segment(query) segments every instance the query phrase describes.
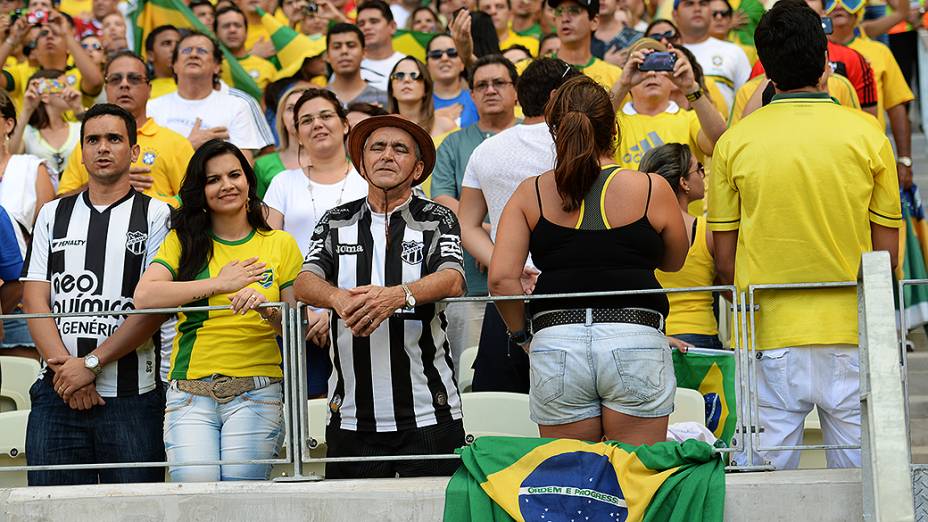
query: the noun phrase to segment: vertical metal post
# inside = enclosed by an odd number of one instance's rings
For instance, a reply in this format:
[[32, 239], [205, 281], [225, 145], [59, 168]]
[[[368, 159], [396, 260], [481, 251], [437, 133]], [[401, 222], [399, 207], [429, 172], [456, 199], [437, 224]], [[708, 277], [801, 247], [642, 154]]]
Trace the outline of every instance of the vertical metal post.
[[744, 396], [747, 431], [745, 435], [746, 439], [747, 463], [748, 467], [756, 465], [754, 461], [754, 449], [756, 441], [755, 436], [758, 429], [753, 408], [753, 391], [751, 387], [753, 367], [752, 352], [749, 348], [753, 342], [753, 310], [750, 311], [751, 335], [748, 335], [748, 312], [746, 295], [743, 290], [739, 295], [739, 307], [741, 311], [741, 324], [742, 348], [744, 365], [743, 386], [745, 390]]
[[883, 251], [865, 253], [862, 259], [858, 289], [858, 307], [860, 358], [861, 434], [863, 497], [864, 520], [914, 520], [909, 441], [904, 424], [897, 422], [904, 413], [904, 400], [900, 368], [896, 354], [898, 343], [892, 291], [892, 277], [889, 253]]
[[898, 291], [899, 337], [899, 359], [901, 370], [901, 375], [903, 390], [905, 414], [904, 417], [907, 435], [911, 441], [910, 413], [909, 408], [908, 378], [907, 347], [906, 343], [908, 330], [907, 319], [905, 309], [905, 297], [904, 293], [907, 285], [907, 280], [900, 280], [898, 283]]
[[928, 74], [924, 74], [928, 69], [928, 30], [922, 29], [917, 29], [917, 58], [919, 70], [923, 73], [919, 75], [919, 81], [918, 90], [919, 92], [918, 99], [920, 106], [920, 111], [922, 132], [928, 132], [928, 103], [925, 101], [928, 100]]

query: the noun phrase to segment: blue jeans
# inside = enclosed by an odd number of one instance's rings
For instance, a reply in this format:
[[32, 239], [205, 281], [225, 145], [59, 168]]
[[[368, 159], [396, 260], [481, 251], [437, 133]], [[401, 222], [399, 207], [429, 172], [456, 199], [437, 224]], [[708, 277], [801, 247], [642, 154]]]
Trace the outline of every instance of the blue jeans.
[[[34, 348], [35, 344], [31, 336], [25, 319], [10, 319], [8, 320], [3, 320], [3, 335], [0, 341], [0, 348], [16, 348], [21, 347]], [[20, 314], [24, 313], [21, 308], [17, 308], [10, 313], [15, 314]]]
[[[117, 462], [162, 462], [164, 458], [161, 429], [163, 410], [161, 392], [157, 389], [141, 395], [103, 398], [107, 404], [84, 411], [72, 410], [57, 394], [50, 384], [50, 377], [35, 382], [30, 390], [32, 405], [28, 420], [26, 439], [27, 465], [83, 464]], [[132, 468], [28, 472], [28, 482], [30, 486], [120, 483], [160, 482], [164, 480], [163, 467], [150, 468]]]
[[[251, 460], [276, 458], [281, 446], [284, 434], [281, 384], [277, 383], [245, 393], [224, 404], [218, 403], [215, 399], [178, 390], [176, 384], [172, 384], [167, 393], [164, 423], [164, 445], [168, 462], [176, 463], [211, 460]], [[267, 480], [271, 470], [271, 464], [248, 464], [216, 466], [173, 466], [169, 468], [172, 482], [196, 482], [236, 480]]]
[[724, 349], [724, 347], [719, 339], [718, 335], [694, 334], [680, 334], [672, 336], [697, 348], [720, 349]]

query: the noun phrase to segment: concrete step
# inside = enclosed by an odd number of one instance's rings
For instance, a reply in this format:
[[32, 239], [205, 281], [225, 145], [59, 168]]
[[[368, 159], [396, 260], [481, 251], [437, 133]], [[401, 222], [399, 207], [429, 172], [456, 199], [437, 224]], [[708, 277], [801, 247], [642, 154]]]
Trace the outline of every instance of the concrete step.
[[924, 395], [928, 395], [928, 370], [910, 370], [907, 374], [908, 386], [908, 392], [910, 397]]
[[928, 419], [928, 395], [909, 395], [909, 414], [911, 419]]
[[928, 446], [911, 446], [912, 458], [912, 464], [928, 464]]
[[911, 418], [910, 420], [911, 444], [912, 448], [921, 446], [928, 447], [928, 419]]
[[918, 351], [914, 352], [907, 353], [907, 366], [909, 372], [916, 371], [928, 371], [928, 351]]

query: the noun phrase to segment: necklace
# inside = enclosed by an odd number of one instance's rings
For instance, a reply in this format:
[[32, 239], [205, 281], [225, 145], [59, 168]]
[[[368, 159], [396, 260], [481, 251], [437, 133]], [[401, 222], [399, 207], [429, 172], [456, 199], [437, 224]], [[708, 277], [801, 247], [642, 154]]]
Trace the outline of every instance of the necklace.
[[[321, 216], [318, 211], [314, 195], [313, 184], [310, 173], [311, 166], [307, 166], [306, 170], [308, 182], [308, 188], [310, 195], [313, 212], [313, 222], [317, 224]], [[349, 173], [351, 166], [350, 162], [345, 170], [338, 197], [335, 203], [331, 208], [332, 208], [342, 205], [342, 200], [347, 183]]]

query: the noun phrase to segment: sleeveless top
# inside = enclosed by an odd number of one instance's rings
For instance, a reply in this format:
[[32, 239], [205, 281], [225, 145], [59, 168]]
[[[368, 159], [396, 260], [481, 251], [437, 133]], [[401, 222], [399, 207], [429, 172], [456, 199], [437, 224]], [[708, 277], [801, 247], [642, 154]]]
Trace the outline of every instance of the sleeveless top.
[[[718, 326], [712, 308], [712, 294], [708, 292], [688, 293], [668, 293], [670, 313], [666, 321], [666, 335], [691, 334], [714, 335], [718, 334]], [[684, 266], [677, 272], [665, 272], [658, 270], [654, 273], [663, 288], [680, 288], [712, 285], [716, 275], [713, 258], [708, 249], [706, 238], [706, 218], [700, 215], [693, 223], [694, 238], [688, 252]]]
[[[534, 263], [540, 272], [534, 294], [652, 289], [662, 288], [653, 274], [664, 254], [664, 245], [660, 236], [651, 225], [646, 215], [651, 195], [651, 180], [648, 176], [648, 194], [643, 215], [638, 220], [620, 227], [610, 227], [605, 209], [605, 195], [609, 184], [619, 171], [618, 166], [611, 165], [604, 168], [582, 202], [578, 222], [574, 229], [549, 222], [544, 216], [537, 176], [535, 182], [540, 214], [538, 222], [530, 235], [529, 249]], [[664, 294], [650, 294], [586, 298], [542, 299], [531, 302], [531, 314], [552, 310], [592, 308], [647, 308], [667, 316], [669, 309], [668, 300]]]

